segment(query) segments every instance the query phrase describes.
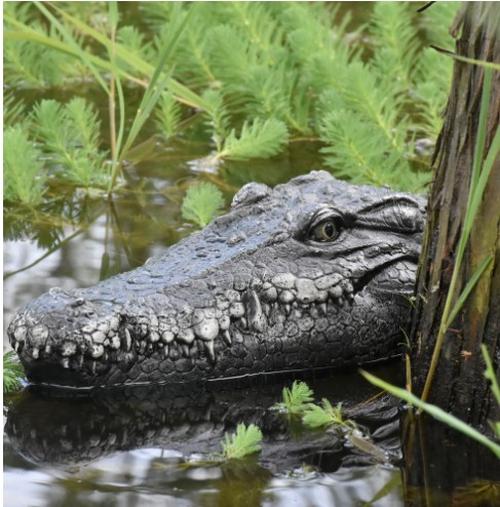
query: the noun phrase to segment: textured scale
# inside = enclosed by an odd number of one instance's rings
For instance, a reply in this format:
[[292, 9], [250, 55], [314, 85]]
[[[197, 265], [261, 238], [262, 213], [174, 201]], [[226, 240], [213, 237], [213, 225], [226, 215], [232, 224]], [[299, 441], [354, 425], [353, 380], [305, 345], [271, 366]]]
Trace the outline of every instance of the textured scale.
[[[53, 289], [23, 308], [9, 325], [8, 335], [32, 382], [83, 387], [143, 382], [178, 382], [219, 378], [283, 370], [349, 366], [395, 356], [409, 313], [408, 297], [412, 295], [424, 219], [425, 199], [380, 188], [353, 185], [334, 179], [330, 174], [319, 170], [273, 188], [257, 183], [246, 184], [234, 198], [231, 210], [198, 233], [191, 235], [139, 268], [113, 277], [89, 288], [67, 291]], [[340, 233], [331, 241], [318, 241], [311, 236], [311, 227], [324, 217], [333, 220]]]

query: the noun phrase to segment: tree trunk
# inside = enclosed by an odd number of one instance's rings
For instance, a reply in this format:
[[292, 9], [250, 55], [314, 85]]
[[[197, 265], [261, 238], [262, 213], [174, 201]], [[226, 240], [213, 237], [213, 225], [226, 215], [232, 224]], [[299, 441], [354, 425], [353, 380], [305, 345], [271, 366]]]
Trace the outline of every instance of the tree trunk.
[[[411, 338], [413, 346], [411, 357], [413, 390], [417, 395], [421, 395], [433, 351], [456, 258], [457, 246], [464, 220], [471, 178], [484, 76], [484, 67], [455, 60], [453, 78], [442, 130], [438, 139], [433, 159], [434, 179], [428, 205], [428, 220], [424, 239], [417, 285], [417, 300], [412, 322]], [[486, 420], [496, 410], [488, 384], [483, 374], [485, 368], [480, 348], [482, 343], [486, 344], [497, 370], [500, 358], [500, 160], [497, 156], [465, 252], [456, 293], [460, 293], [485, 258], [492, 254], [493, 259], [445, 335], [444, 342], [430, 392], [429, 400], [471, 424], [485, 427]], [[454, 32], [461, 26], [461, 35], [456, 44], [456, 55], [493, 62], [500, 63], [500, 5], [486, 2], [468, 3], [455, 22]], [[500, 72], [494, 72], [484, 154], [486, 156], [499, 122], [500, 112]]]

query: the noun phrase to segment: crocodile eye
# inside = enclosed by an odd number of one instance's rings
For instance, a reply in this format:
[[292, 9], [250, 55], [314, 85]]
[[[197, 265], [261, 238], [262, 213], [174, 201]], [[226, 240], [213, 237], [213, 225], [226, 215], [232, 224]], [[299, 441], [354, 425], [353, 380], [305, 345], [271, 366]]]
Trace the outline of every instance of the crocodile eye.
[[334, 241], [340, 234], [340, 225], [337, 220], [333, 218], [329, 218], [320, 222], [312, 227], [309, 234], [311, 240], [319, 242], [327, 242]]

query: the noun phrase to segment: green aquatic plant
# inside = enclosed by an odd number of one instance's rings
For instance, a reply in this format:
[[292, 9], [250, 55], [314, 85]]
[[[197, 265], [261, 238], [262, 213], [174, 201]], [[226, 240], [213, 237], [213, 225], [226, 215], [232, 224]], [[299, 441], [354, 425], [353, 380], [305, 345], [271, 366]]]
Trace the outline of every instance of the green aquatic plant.
[[222, 194], [216, 186], [208, 182], [202, 182], [189, 187], [182, 202], [181, 211], [183, 218], [195, 223], [200, 227], [205, 227], [217, 214], [224, 207], [224, 199]]
[[275, 404], [273, 408], [287, 413], [291, 415], [301, 415], [309, 408], [314, 400], [314, 394], [311, 388], [305, 382], [299, 381], [294, 381], [291, 388], [283, 387], [282, 394], [282, 402]]
[[24, 377], [24, 372], [22, 366], [17, 357], [14, 351], [10, 351], [3, 354], [3, 389], [4, 393], [9, 393], [18, 390], [20, 387], [22, 378]]
[[7, 128], [4, 133], [4, 152], [3, 156], [4, 168], [4, 200], [11, 203], [19, 203], [31, 207], [37, 206], [42, 200], [46, 187], [47, 175], [44, 169], [42, 159], [42, 154], [38, 147], [28, 138], [26, 130], [20, 125], [16, 125]]
[[288, 135], [286, 126], [282, 121], [272, 118], [266, 120], [262, 120], [257, 118], [251, 122], [245, 122], [238, 137], [233, 129], [224, 141], [221, 151], [216, 155], [219, 158], [242, 160], [253, 158], [263, 158], [270, 157], [279, 153], [282, 147], [287, 143]]
[[222, 455], [226, 460], [241, 459], [261, 451], [261, 444], [263, 437], [260, 428], [253, 424], [247, 426], [243, 423], [237, 424], [236, 432], [231, 434], [225, 434], [222, 444]]
[[54, 100], [42, 100], [34, 108], [32, 118], [34, 133], [46, 155], [50, 157], [50, 164], [54, 173], [61, 179], [65, 179], [76, 185], [86, 187], [102, 187], [109, 181], [109, 170], [105, 165], [106, 152], [100, 149], [100, 121], [94, 108], [83, 98], [74, 98], [66, 104], [62, 104]]
[[[120, 160], [113, 158], [113, 184], [121, 167], [121, 161], [147, 120], [152, 108], [145, 101], [140, 107], [131, 128], [124, 118], [124, 83], [149, 89], [145, 96], [153, 102], [162, 98], [155, 115], [155, 125], [168, 138], [179, 128], [178, 117], [189, 119], [195, 107], [210, 126], [209, 133], [219, 159], [269, 157], [282, 152], [290, 141], [297, 139], [321, 140], [324, 145], [325, 163], [336, 174], [356, 181], [384, 184], [407, 190], [421, 190], [428, 180], [428, 175], [415, 169], [416, 161], [423, 169], [422, 156], [415, 148], [415, 139], [425, 139], [431, 145], [437, 134], [451, 72], [451, 63], [436, 61], [435, 51], [425, 49], [428, 44], [447, 46], [451, 39], [443, 27], [449, 25], [458, 6], [437, 4], [420, 14], [404, 3], [379, 2], [375, 4], [366, 24], [350, 32], [349, 17], [330, 4], [284, 3], [277, 4], [249, 2], [206, 4], [201, 2], [164, 4], [156, 2], [139, 6], [146, 24], [120, 26], [117, 14], [111, 32], [95, 13], [106, 19], [111, 17], [112, 5], [80, 5], [76, 10], [62, 4], [35, 3], [21, 9], [32, 14], [19, 16], [10, 9], [5, 10], [6, 45], [27, 44], [76, 63], [98, 81], [111, 77], [116, 86], [115, 94], [108, 90], [119, 116], [116, 123], [123, 128]], [[33, 4], [48, 22], [43, 30], [36, 23]], [[172, 72], [158, 75], [158, 65]], [[62, 63], [53, 68], [65, 69]]]
[[324, 427], [332, 427], [353, 430], [357, 428], [356, 422], [346, 418], [345, 420], [341, 403], [339, 403], [335, 406], [332, 405], [329, 400], [323, 398], [320, 406], [313, 404], [308, 407], [302, 418], [303, 423], [308, 427], [314, 429]]
[[164, 92], [158, 102], [155, 114], [156, 125], [158, 129], [165, 138], [171, 138], [177, 134], [181, 118], [181, 109], [180, 105], [173, 95], [168, 92]]

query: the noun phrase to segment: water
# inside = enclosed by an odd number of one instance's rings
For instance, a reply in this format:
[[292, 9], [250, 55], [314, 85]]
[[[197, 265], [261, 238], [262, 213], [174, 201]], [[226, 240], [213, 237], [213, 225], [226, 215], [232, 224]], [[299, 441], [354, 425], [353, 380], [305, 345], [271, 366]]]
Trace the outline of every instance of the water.
[[[51, 393], [28, 390], [6, 397], [4, 439], [4, 503], [5, 507], [44, 506], [262, 506], [340, 506], [361, 505], [388, 506], [411, 505], [500, 505], [498, 463], [483, 449], [426, 420], [413, 423], [402, 418], [401, 429], [419, 437], [423, 459], [401, 458], [399, 414], [393, 403], [381, 398], [362, 405], [376, 393], [355, 371], [306, 377], [318, 399], [325, 397], [335, 403], [342, 401], [358, 424], [374, 435], [375, 443], [384, 454], [383, 460], [357, 449], [336, 432], [305, 431], [300, 424], [269, 408], [281, 398], [281, 389], [291, 384], [292, 378], [266, 378], [250, 383], [141, 388], [96, 393], [92, 398], [72, 398], [63, 392]], [[182, 139], [166, 144], [146, 129], [132, 163], [126, 170], [128, 185], [110, 201], [63, 187], [53, 189], [54, 200], [36, 214], [19, 209], [7, 209], [4, 218], [4, 331], [16, 309], [55, 286], [67, 289], [89, 286], [114, 274], [137, 267], [195, 229], [180, 217], [180, 205], [187, 186], [195, 180], [208, 180], [219, 184], [228, 205], [235, 191], [250, 180], [273, 185], [322, 166], [316, 143], [294, 142], [282, 156], [268, 160], [224, 164], [216, 168], [206, 162], [211, 149], [199, 123], [195, 122]], [[239, 463], [205, 463], [219, 448], [225, 431], [233, 431], [238, 422], [257, 423], [265, 433], [262, 454]], [[399, 361], [372, 369], [377, 375], [396, 383], [401, 379]], [[103, 111], [107, 104], [94, 88], [79, 87], [79, 93], [91, 98]], [[27, 103], [41, 97], [22, 92]], [[46, 95], [62, 99], [61, 90], [53, 90]], [[126, 101], [132, 111], [137, 101]], [[10, 349], [4, 333], [4, 350]], [[455, 467], [464, 473], [449, 474]]]

